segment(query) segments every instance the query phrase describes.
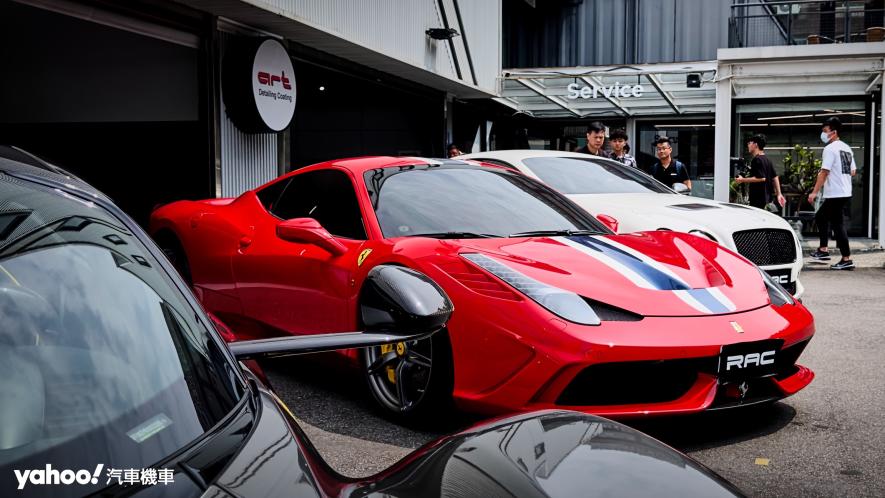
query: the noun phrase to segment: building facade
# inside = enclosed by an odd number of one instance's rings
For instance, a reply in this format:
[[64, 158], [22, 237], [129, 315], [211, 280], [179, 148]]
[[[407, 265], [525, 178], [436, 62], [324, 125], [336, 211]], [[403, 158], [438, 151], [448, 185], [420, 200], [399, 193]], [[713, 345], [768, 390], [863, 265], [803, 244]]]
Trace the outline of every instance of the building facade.
[[[486, 129], [485, 102], [496, 95], [500, 69], [501, 1], [466, 2], [455, 0], [389, 0], [373, 2], [338, 0], [265, 0], [236, 2], [147, 0], [134, 2], [95, 0], [0, 0], [0, 63], [4, 69], [0, 84], [0, 131], [6, 143], [19, 146], [68, 169], [103, 190], [143, 224], [155, 205], [177, 199], [235, 196], [294, 168], [328, 159], [364, 155], [444, 156], [446, 144], [461, 136], [463, 141], [487, 140], [480, 130]], [[237, 118], [239, 108], [276, 115], [278, 126], [257, 126], [253, 119]], [[268, 111], [261, 99], [272, 99], [277, 108]], [[263, 51], [256, 47], [271, 39]]]
[[883, 64], [885, 59], [884, 5], [879, 1], [807, 1], [785, 2], [713, 0], [529, 2], [514, 0], [504, 1], [504, 44], [501, 95], [497, 100], [512, 109], [512, 115], [495, 123], [494, 145], [569, 150], [583, 146], [586, 124], [599, 120], [610, 128], [625, 128], [640, 166], [648, 168], [655, 162], [652, 141], [664, 135], [673, 141], [674, 155], [687, 165], [694, 184], [692, 195], [728, 200], [741, 192], [730, 182], [741, 162], [749, 161], [744, 142], [753, 132], [768, 135], [767, 149], [789, 197], [783, 215], [804, 221], [805, 233], [814, 235], [813, 207], [803, 200], [801, 182], [784, 165], [798, 160], [797, 146], [820, 157], [820, 123], [829, 116], [838, 116], [845, 124], [842, 138], [852, 147], [860, 173], [855, 177], [849, 229], [852, 236], [877, 238], [885, 246], [885, 211], [880, 200], [885, 193], [881, 170]]

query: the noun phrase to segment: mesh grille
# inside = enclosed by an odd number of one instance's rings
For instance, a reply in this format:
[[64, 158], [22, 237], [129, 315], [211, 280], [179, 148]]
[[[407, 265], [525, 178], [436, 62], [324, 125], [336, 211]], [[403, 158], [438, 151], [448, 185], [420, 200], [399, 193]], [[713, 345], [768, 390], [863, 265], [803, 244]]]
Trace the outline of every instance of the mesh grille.
[[791, 263], [796, 260], [796, 250], [793, 232], [787, 230], [773, 229], [757, 229], [734, 232], [733, 237], [738, 253], [758, 265], [766, 265]]

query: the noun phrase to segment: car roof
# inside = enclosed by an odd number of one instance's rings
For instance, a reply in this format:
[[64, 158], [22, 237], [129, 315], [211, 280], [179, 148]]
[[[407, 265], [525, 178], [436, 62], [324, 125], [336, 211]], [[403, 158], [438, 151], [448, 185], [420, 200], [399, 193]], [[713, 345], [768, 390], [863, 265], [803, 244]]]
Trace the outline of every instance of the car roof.
[[0, 145], [0, 171], [15, 176], [35, 177], [84, 192], [94, 197], [106, 197], [104, 194], [74, 175], [59, 167], [42, 159], [37, 156], [15, 146]]
[[256, 191], [260, 190], [271, 184], [294, 175], [312, 171], [333, 168], [341, 168], [349, 171], [360, 178], [365, 172], [381, 168], [427, 165], [469, 165], [496, 168], [509, 171], [509, 168], [502, 168], [496, 165], [485, 164], [472, 160], [433, 158], [410, 156], [366, 156], [332, 160], [300, 168], [274, 179], [254, 189]]
[[472, 153], [457, 157], [460, 159], [478, 160], [485, 159], [496, 159], [509, 162], [520, 161], [527, 158], [542, 157], [560, 157], [584, 159], [589, 159], [620, 164], [622, 164], [607, 158], [583, 153], [555, 150], [517, 149], [511, 149], [509, 150], [498, 150]]

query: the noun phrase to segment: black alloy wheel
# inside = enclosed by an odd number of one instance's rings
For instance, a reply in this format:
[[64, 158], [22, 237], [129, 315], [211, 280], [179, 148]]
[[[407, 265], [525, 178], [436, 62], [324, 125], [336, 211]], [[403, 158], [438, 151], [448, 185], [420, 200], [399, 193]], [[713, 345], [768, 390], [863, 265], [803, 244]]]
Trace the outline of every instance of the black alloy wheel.
[[416, 421], [429, 415], [432, 417], [445, 411], [451, 400], [452, 384], [450, 347], [445, 331], [440, 331], [430, 338], [416, 341], [406, 341], [364, 349], [362, 356], [362, 368], [370, 391], [377, 402], [386, 414], [400, 421]]

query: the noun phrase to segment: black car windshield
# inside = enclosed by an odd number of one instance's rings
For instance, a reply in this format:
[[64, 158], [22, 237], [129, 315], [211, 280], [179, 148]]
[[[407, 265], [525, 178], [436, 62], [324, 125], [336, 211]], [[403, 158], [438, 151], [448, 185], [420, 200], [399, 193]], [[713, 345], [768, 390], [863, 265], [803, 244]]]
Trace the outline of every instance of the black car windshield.
[[568, 195], [577, 194], [626, 193], [674, 193], [663, 185], [642, 172], [623, 165], [589, 159], [570, 157], [535, 157], [523, 159], [523, 163], [544, 182], [560, 192]]
[[27, 484], [26, 492], [32, 495], [81, 496], [107, 486], [109, 470], [148, 469], [189, 444], [232, 412], [245, 391], [231, 363], [184, 296], [146, 248], [118, 219], [95, 203], [0, 174], [0, 402], [0, 490], [19, 489], [16, 474], [30, 469], [87, 470], [95, 483], [51, 486]]
[[365, 179], [382, 232], [386, 238], [406, 236], [424, 236], [444, 238], [503, 237], [519, 234], [551, 234], [555, 232], [587, 231], [609, 233], [604, 226], [563, 196], [531, 178], [505, 170], [478, 166], [445, 164], [439, 165], [376, 169], [366, 172]]

